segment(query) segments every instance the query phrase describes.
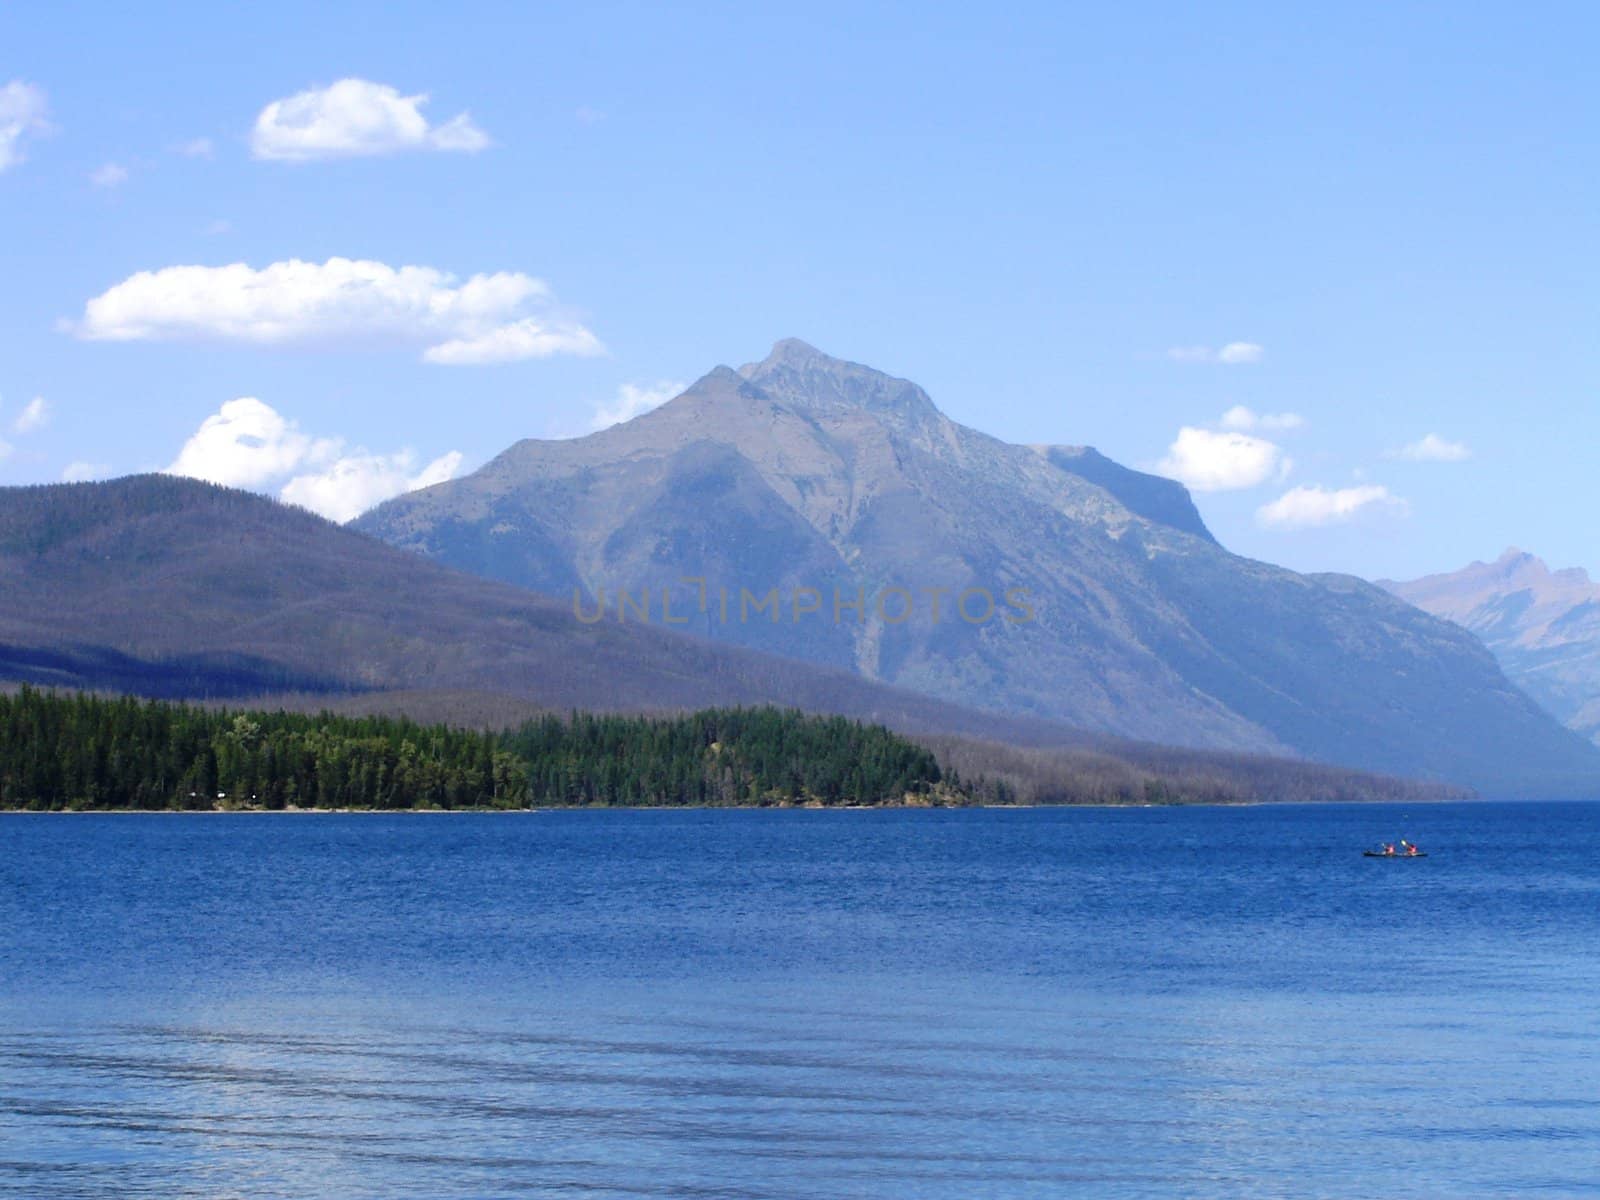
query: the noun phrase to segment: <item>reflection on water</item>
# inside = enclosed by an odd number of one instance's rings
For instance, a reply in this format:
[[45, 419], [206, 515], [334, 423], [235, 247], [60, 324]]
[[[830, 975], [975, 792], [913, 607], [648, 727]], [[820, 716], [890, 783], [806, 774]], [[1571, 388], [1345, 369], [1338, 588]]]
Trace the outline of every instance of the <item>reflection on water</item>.
[[[1600, 1019], [1593, 1008], [1600, 838], [1593, 806], [1449, 806], [1408, 813], [1404, 829], [1439, 851], [1426, 863], [1364, 863], [1350, 851], [1393, 830], [1399, 810], [1328, 808], [1114, 812], [547, 814], [532, 817], [0, 818], [0, 1196], [295, 1197], [596, 1196], [793, 1197], [1583, 1195], [1600, 1155]], [[1565, 848], [1506, 866], [1505, 844]]]

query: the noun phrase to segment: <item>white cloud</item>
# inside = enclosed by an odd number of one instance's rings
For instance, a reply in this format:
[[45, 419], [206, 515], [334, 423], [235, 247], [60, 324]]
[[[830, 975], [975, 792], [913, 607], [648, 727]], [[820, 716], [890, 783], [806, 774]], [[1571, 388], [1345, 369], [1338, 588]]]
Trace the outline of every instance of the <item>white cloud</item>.
[[1347, 522], [1370, 510], [1385, 510], [1395, 515], [1402, 515], [1409, 509], [1405, 501], [1393, 495], [1387, 487], [1372, 483], [1341, 489], [1329, 489], [1319, 486], [1298, 486], [1257, 510], [1257, 520], [1263, 527], [1285, 531], [1325, 526]]
[[1417, 462], [1460, 462], [1472, 457], [1472, 451], [1466, 444], [1447, 440], [1434, 433], [1429, 433], [1419, 440], [1387, 453], [1384, 457]]
[[339, 443], [332, 439], [314, 439], [258, 398], [248, 397], [227, 401], [189, 438], [165, 473], [200, 479], [227, 486], [254, 488], [288, 475], [304, 464], [330, 461], [338, 453]]
[[339, 457], [321, 472], [296, 476], [283, 485], [280, 494], [285, 501], [305, 507], [333, 521], [344, 523], [382, 502], [395, 496], [449, 480], [459, 471], [463, 455], [453, 451], [439, 457], [418, 470], [414, 451], [403, 450], [389, 456], [359, 452]]
[[425, 350], [422, 357], [425, 362], [443, 365], [485, 365], [565, 354], [588, 356], [603, 353], [604, 347], [588, 329], [569, 323], [552, 323], [530, 317], [474, 335], [450, 340]]
[[130, 174], [127, 168], [113, 162], [107, 162], [92, 172], [89, 177], [91, 183], [96, 187], [104, 189], [114, 189], [127, 181]]
[[662, 381], [650, 386], [642, 386], [624, 383], [619, 389], [615, 399], [597, 406], [590, 427], [593, 432], [629, 421], [655, 408], [681, 394], [687, 386], [682, 382]]
[[214, 153], [214, 145], [211, 139], [207, 137], [198, 137], [171, 147], [173, 153], [190, 158], [211, 158]]
[[423, 343], [425, 361], [453, 365], [503, 362], [561, 354], [603, 354], [598, 338], [579, 323], [553, 314], [549, 290], [542, 281], [516, 271], [474, 275], [462, 282], [448, 273], [422, 266], [392, 267], [377, 261], [332, 258], [322, 264], [289, 259], [257, 270], [242, 262], [220, 267], [176, 266], [135, 274], [87, 302], [82, 320], [72, 327], [79, 337], [92, 340], [222, 340], [264, 345], [377, 341]]
[[1253, 364], [1261, 361], [1264, 355], [1264, 348], [1258, 344], [1246, 342], [1234, 342], [1223, 345], [1217, 352], [1217, 362], [1227, 365]]
[[1287, 432], [1302, 428], [1305, 423], [1304, 417], [1294, 413], [1259, 414], [1247, 407], [1240, 405], [1229, 409], [1221, 418], [1223, 428], [1248, 431], [1257, 429], [1270, 432]]
[[226, 402], [190, 437], [166, 472], [231, 486], [263, 490], [276, 489], [283, 500], [306, 507], [334, 521], [345, 522], [385, 499], [452, 478], [460, 468], [463, 456], [454, 450], [419, 467], [415, 452], [408, 448], [386, 455], [373, 453], [362, 447], [346, 448], [343, 438], [314, 438], [259, 399], [248, 397]]
[[232, 232], [233, 228], [232, 223], [226, 219], [215, 219], [202, 228], [201, 233], [205, 236], [218, 236]]
[[1201, 345], [1174, 347], [1167, 351], [1167, 356], [1175, 362], [1199, 364], [1244, 365], [1259, 363], [1264, 357], [1264, 347], [1255, 343], [1238, 341], [1229, 343], [1217, 348]]
[[8, 458], [13, 452], [13, 447], [3, 439], [0, 439], [0, 461]]
[[36, 396], [25, 406], [12, 423], [13, 432], [20, 435], [33, 432], [47, 424], [49, 419], [49, 403], [42, 397]]
[[46, 96], [42, 89], [19, 80], [13, 80], [0, 87], [0, 172], [25, 161], [20, 146], [27, 137], [40, 135], [48, 131]]
[[1183, 427], [1169, 449], [1167, 455], [1155, 468], [1159, 473], [1178, 480], [1195, 491], [1208, 492], [1246, 489], [1287, 475], [1292, 465], [1279, 446], [1269, 441], [1239, 432], [1220, 432], [1194, 427]]
[[425, 94], [403, 97], [394, 87], [349, 77], [324, 88], [313, 88], [268, 104], [257, 117], [252, 136], [252, 152], [256, 158], [281, 161], [302, 161], [390, 154], [413, 149], [475, 153], [491, 145], [489, 139], [464, 112], [442, 124], [431, 126], [420, 110], [429, 98]]
[[61, 480], [68, 483], [87, 482], [106, 477], [110, 472], [110, 467], [103, 464], [97, 464], [82, 460], [77, 460], [68, 464], [62, 471]]

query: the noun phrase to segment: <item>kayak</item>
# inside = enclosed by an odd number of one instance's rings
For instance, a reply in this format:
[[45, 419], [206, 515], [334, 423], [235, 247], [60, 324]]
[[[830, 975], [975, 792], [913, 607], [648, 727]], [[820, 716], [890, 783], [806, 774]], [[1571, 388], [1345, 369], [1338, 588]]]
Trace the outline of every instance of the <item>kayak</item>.
[[1363, 852], [1363, 857], [1380, 858], [1392, 858], [1399, 859], [1422, 858], [1428, 857], [1427, 852], [1419, 852], [1415, 854], [1404, 854], [1400, 853], [1390, 854], [1378, 851], [1367, 850]]

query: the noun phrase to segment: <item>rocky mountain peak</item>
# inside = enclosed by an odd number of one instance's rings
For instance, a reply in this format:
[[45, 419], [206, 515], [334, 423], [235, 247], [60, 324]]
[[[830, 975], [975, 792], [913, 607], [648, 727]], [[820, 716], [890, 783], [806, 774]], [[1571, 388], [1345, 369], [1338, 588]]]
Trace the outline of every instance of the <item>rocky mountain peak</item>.
[[724, 365], [718, 365], [692, 383], [682, 395], [689, 396], [710, 396], [732, 394], [754, 399], [762, 391], [742, 373]]
[[926, 393], [915, 384], [864, 365], [835, 358], [798, 339], [786, 338], [776, 343], [765, 360], [740, 367], [738, 374], [779, 401], [812, 411], [861, 410], [918, 425], [939, 420], [941, 415]]
[[820, 363], [837, 364], [842, 361], [830, 356], [801, 339], [789, 337], [776, 341], [763, 364], [752, 365], [766, 366], [782, 363], [798, 366]]
[[1381, 585], [1423, 610], [1458, 623], [1479, 636], [1499, 660], [1509, 676], [1552, 713], [1582, 734], [1600, 743], [1600, 590], [1583, 567], [1552, 570], [1542, 558], [1512, 547], [1492, 563], [1476, 562], [1454, 573], [1434, 575], [1408, 582], [1387, 582]]
[[1545, 563], [1536, 556], [1513, 546], [1508, 548], [1490, 566], [1491, 571], [1499, 578], [1512, 579], [1523, 576], [1543, 576], [1549, 573]]

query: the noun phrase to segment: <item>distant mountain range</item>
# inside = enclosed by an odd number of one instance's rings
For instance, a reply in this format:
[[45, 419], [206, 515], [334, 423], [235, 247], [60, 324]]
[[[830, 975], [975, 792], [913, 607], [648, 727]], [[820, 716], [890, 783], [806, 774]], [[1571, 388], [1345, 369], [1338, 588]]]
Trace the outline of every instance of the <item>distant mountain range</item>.
[[1392, 773], [1450, 779], [1490, 788], [1551, 788], [1600, 776], [1600, 755], [1513, 687], [1477, 639], [1353, 577], [1305, 576], [1230, 554], [1215, 542], [1180, 484], [1127, 469], [1084, 447], [1010, 445], [949, 420], [915, 384], [786, 340], [764, 360], [736, 370], [720, 366], [657, 411], [581, 440], [519, 442], [473, 475], [390, 501], [358, 520], [355, 527], [447, 566], [540, 592], [597, 619], [592, 631], [674, 627], [718, 645], [758, 650], [974, 707], [1165, 743], [1294, 755]]
[[1583, 569], [1551, 570], [1540, 558], [1513, 548], [1492, 563], [1476, 562], [1459, 571], [1406, 582], [1379, 581], [1385, 587], [1408, 602], [1469, 629], [1486, 643], [1512, 680], [1570, 728], [1600, 743], [1600, 588]]

